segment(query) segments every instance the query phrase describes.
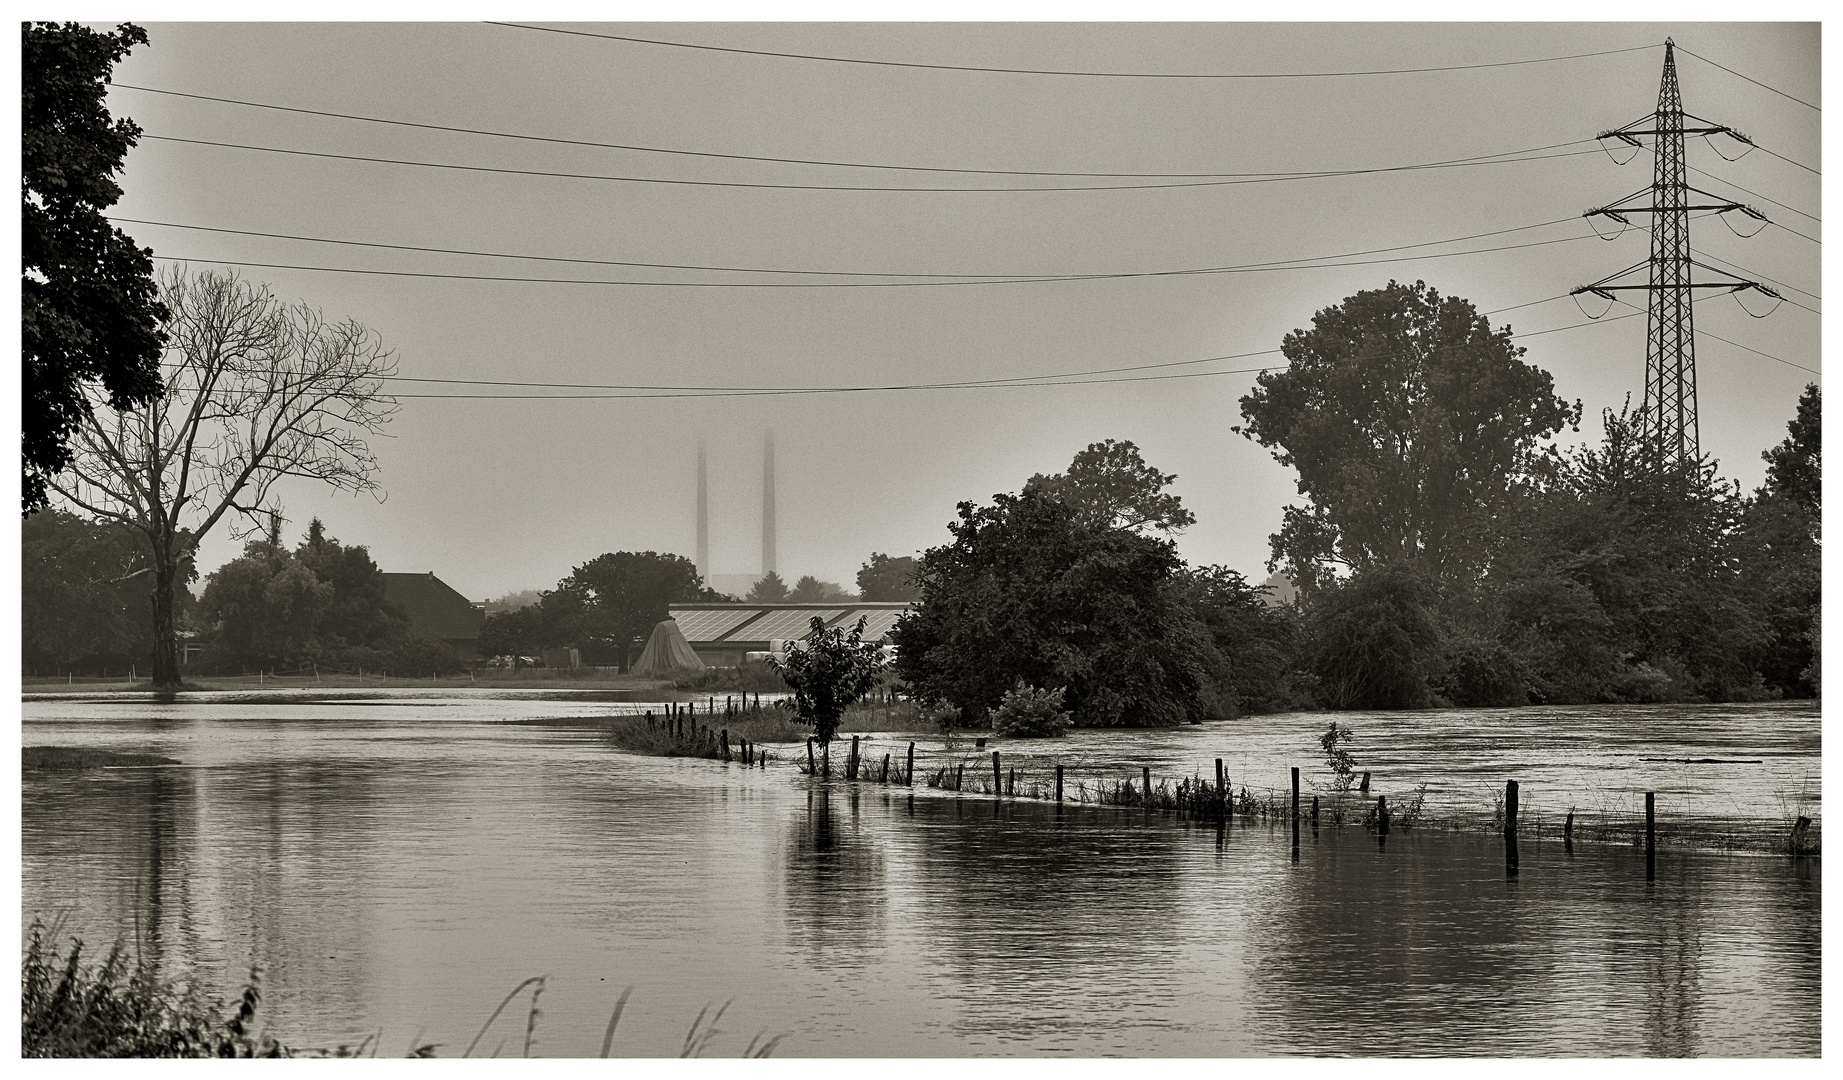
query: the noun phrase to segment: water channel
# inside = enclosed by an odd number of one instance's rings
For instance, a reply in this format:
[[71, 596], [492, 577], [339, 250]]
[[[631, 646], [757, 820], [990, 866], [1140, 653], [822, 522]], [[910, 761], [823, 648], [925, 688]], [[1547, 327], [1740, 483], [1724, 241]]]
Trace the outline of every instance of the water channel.
[[[706, 1052], [732, 1056], [757, 1036], [780, 1037], [776, 1056], [1813, 1055], [1821, 1053], [1820, 862], [1664, 845], [1649, 883], [1642, 852], [1624, 844], [1561, 844], [1550, 829], [1521, 843], [1519, 875], [1507, 878], [1500, 840], [1484, 831], [1398, 830], [1384, 840], [1356, 825], [1305, 832], [1296, 862], [1287, 828], [1255, 820], [1220, 830], [1135, 811], [806, 778], [787, 747], [769, 769], [621, 754], [582, 721], [636, 707], [577, 696], [445, 691], [300, 699], [231, 694], [166, 705], [125, 696], [28, 695], [23, 743], [164, 753], [182, 766], [28, 774], [22, 791], [23, 913], [95, 944], [137, 938], [144, 954], [230, 993], [259, 965], [269, 1031], [293, 1046], [328, 1047], [380, 1034], [385, 1055], [428, 1041], [458, 1055], [507, 991], [530, 975], [547, 974], [533, 1054], [593, 1056], [621, 989], [634, 987], [612, 1049], [619, 1056], [676, 1056], [699, 1009], [729, 1003]], [[1360, 733], [1353, 750], [1390, 796], [1426, 784], [1428, 806], [1450, 816], [1489, 809], [1490, 786], [1520, 775], [1540, 812], [1623, 804], [1633, 791], [1654, 790], [1682, 833], [1778, 829], [1789, 806], [1817, 818], [1820, 722], [1814, 705], [1340, 715]], [[1080, 733], [1054, 752], [1094, 776], [1141, 762], [1167, 776], [1207, 774], [1220, 756], [1238, 785], [1280, 788], [1287, 761], [1306, 767], [1308, 791], [1328, 781], [1310, 753], [1327, 717], [1300, 713], [1146, 734]], [[872, 759], [915, 740], [929, 765], [985, 759], [969, 742], [895, 735], [874, 739]], [[516, 1004], [486, 1033], [478, 1054], [521, 1052], [527, 1013]]]

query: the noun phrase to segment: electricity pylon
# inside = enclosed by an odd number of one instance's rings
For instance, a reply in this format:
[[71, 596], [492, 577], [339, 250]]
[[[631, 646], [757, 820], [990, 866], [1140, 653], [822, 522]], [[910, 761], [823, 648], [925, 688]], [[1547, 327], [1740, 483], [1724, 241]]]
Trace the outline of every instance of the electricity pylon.
[[[1648, 333], [1644, 429], [1646, 442], [1660, 467], [1674, 469], [1700, 460], [1694, 352], [1693, 299], [1695, 289], [1756, 290], [1777, 299], [1779, 294], [1760, 282], [1739, 279], [1692, 259], [1689, 238], [1690, 213], [1702, 210], [1719, 214], [1737, 211], [1764, 223], [1768, 219], [1756, 209], [1694, 188], [1686, 182], [1685, 135], [1727, 135], [1752, 149], [1753, 141], [1739, 131], [1684, 113], [1672, 41], [1667, 39], [1658, 103], [1655, 113], [1598, 136], [1642, 148], [1641, 136], [1651, 136], [1655, 163], [1653, 185], [1613, 204], [1589, 210], [1582, 216], [1606, 218], [1629, 226], [1628, 214], [1652, 214], [1650, 259], [1596, 282], [1574, 289], [1571, 294], [1592, 293], [1611, 301], [1622, 291], [1648, 292]], [[1649, 268], [1648, 284], [1614, 284], [1644, 266]], [[1718, 277], [1696, 281], [1695, 269]], [[1632, 204], [1648, 196], [1649, 205]]]

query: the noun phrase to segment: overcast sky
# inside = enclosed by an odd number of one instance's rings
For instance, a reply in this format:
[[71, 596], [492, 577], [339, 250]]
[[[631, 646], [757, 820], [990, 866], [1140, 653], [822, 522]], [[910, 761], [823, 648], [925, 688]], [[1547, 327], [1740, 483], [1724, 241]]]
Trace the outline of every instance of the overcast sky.
[[[1103, 78], [868, 65], [680, 48], [479, 24], [153, 24], [116, 83], [312, 110], [671, 150], [969, 170], [1221, 174], [1366, 169], [1550, 148], [1540, 160], [1407, 172], [1137, 190], [929, 192], [749, 188], [510, 175], [145, 140], [130, 154], [119, 215], [169, 224], [123, 226], [161, 257], [446, 274], [715, 283], [725, 287], [520, 283], [243, 267], [279, 294], [376, 328], [408, 377], [688, 387], [837, 387], [1003, 379], [1259, 354], [1353, 291], [1419, 279], [1488, 311], [1556, 297], [1647, 257], [1643, 231], [1602, 243], [1577, 216], [1649, 185], [1649, 154], [1621, 166], [1586, 140], [1654, 109], [1665, 37], [1774, 90], [1679, 53], [1687, 111], [1747, 132], [1762, 148], [1818, 168], [1820, 113], [1783, 95], [1819, 105], [1819, 32], [1811, 25], [1183, 25], [567, 24], [567, 28], [738, 48], [926, 64], [1141, 73], [1321, 72], [1489, 63], [1652, 46], [1595, 58], [1435, 73], [1274, 80]], [[696, 442], [709, 443], [713, 572], [759, 572], [762, 433], [775, 429], [779, 462], [779, 572], [851, 583], [871, 551], [905, 555], [944, 541], [956, 502], [1011, 490], [1101, 438], [1134, 440], [1199, 518], [1178, 543], [1185, 558], [1263, 576], [1269, 539], [1294, 492], [1293, 475], [1231, 429], [1253, 374], [1272, 355], [1124, 373], [1184, 378], [1066, 385], [743, 397], [485, 399], [409, 398], [377, 447], [387, 499], [331, 495], [305, 485], [282, 488], [291, 541], [315, 514], [390, 571], [432, 571], [474, 599], [553, 584], [576, 564], [617, 549], [694, 553]], [[846, 168], [653, 153], [429, 131], [117, 89], [109, 105], [155, 136], [484, 167], [674, 180], [904, 188], [1198, 184], [1199, 178], [1030, 177]], [[1757, 321], [1726, 296], [1698, 304], [1696, 327], [1789, 364], [1705, 337], [1698, 350], [1702, 446], [1749, 489], [1762, 480], [1761, 450], [1779, 440], [1818, 359], [1819, 317], [1789, 303]], [[738, 284], [955, 280], [725, 273], [444, 255], [182, 230], [179, 225], [557, 258], [902, 275], [1098, 275], [1297, 261], [1557, 222], [1561, 224], [1363, 259], [1558, 241], [1457, 257], [1226, 274], [883, 288], [745, 288]], [[1592, 417], [1643, 391], [1644, 317], [1527, 338], [1528, 356]], [[1788, 228], [1819, 237], [1819, 176], [1760, 151], [1730, 163], [1701, 141], [1689, 146], [1692, 183], [1749, 201]], [[1696, 249], [1788, 286], [1786, 297], [1818, 310], [1820, 246], [1776, 225], [1746, 240], [1712, 218], [1691, 227]], [[1494, 316], [1524, 334], [1587, 321], [1565, 297]], [[508, 393], [505, 388], [402, 382], [399, 393]], [[238, 549], [224, 534], [205, 543], [200, 565], [214, 568]]]

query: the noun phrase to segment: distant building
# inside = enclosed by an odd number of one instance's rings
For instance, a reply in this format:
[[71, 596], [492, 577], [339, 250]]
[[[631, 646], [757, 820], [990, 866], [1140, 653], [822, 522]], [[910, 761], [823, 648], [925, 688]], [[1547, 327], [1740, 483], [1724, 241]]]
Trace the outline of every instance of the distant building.
[[464, 660], [479, 659], [479, 639], [485, 616], [483, 607], [468, 599], [430, 573], [381, 573], [386, 600], [405, 611], [414, 634], [447, 641]]
[[708, 667], [733, 667], [741, 664], [746, 653], [774, 651], [777, 643], [806, 636], [810, 631], [811, 618], [820, 617], [827, 628], [838, 627], [850, 631], [860, 617], [867, 617], [864, 640], [881, 641], [892, 630], [899, 616], [911, 606], [907, 603], [841, 602], [814, 604], [691, 603], [670, 605], [669, 615], [692, 648]]

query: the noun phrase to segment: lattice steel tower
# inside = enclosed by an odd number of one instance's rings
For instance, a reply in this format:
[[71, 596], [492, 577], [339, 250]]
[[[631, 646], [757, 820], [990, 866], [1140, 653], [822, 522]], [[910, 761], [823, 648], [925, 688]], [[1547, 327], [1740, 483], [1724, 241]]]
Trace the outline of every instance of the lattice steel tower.
[[[1619, 291], [1644, 291], [1649, 293], [1644, 432], [1658, 466], [1673, 468], [1699, 461], [1699, 425], [1697, 409], [1693, 309], [1694, 290], [1713, 288], [1734, 292], [1752, 288], [1777, 298], [1779, 294], [1759, 282], [1740, 280], [1692, 259], [1688, 232], [1691, 211], [1739, 212], [1764, 223], [1767, 219], [1757, 209], [1693, 188], [1686, 182], [1685, 135], [1726, 135], [1752, 149], [1752, 141], [1738, 131], [1684, 113], [1675, 62], [1674, 42], [1667, 39], [1657, 110], [1652, 114], [1598, 137], [1643, 148], [1640, 136], [1650, 136], [1655, 165], [1653, 185], [1606, 207], [1589, 210], [1584, 218], [1604, 217], [1629, 226], [1628, 214], [1652, 214], [1650, 257], [1647, 263], [1634, 265], [1596, 283], [1574, 289], [1573, 294], [1592, 293], [1613, 301]], [[1643, 266], [1649, 269], [1648, 284], [1613, 284]], [[1718, 280], [1695, 280], [1695, 269], [1719, 276]], [[1631, 205], [1649, 195], [1649, 205]], [[1710, 201], [1692, 202], [1693, 195]]]

